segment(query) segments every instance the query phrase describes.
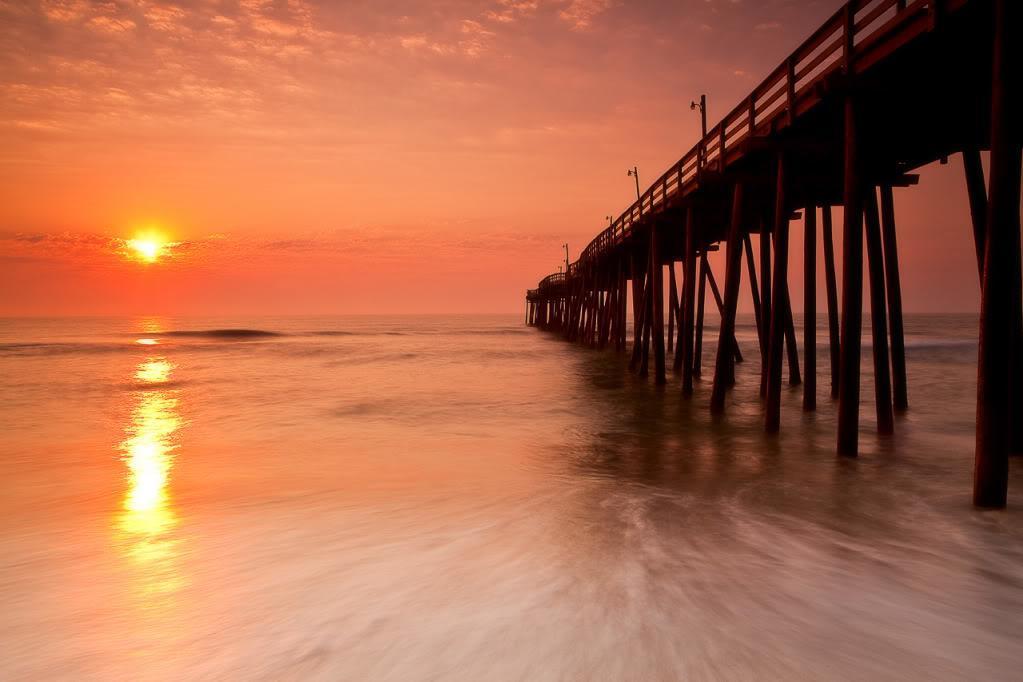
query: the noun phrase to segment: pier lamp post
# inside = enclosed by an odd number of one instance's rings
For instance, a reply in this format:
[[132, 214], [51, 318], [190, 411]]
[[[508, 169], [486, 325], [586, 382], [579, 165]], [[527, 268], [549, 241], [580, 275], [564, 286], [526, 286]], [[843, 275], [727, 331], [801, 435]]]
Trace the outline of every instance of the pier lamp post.
[[700, 95], [700, 102], [692, 101], [690, 106], [691, 110], [699, 110], [701, 114], [701, 127], [702, 137], [706, 137], [707, 133], [706, 95]]
[[567, 275], [569, 264], [569, 247], [568, 243], [564, 243], [563, 247], [565, 250], [565, 272]]
[[638, 167], [634, 166], [634, 168], [629, 170], [627, 174], [630, 177], [634, 177], [637, 197], [637, 201], [639, 201], [641, 197], [640, 192], [639, 184]]
[[691, 101], [690, 108], [694, 111], [699, 109], [701, 116], [701, 135], [699, 149], [699, 166], [704, 165], [704, 140], [707, 135], [706, 95], [701, 95], [699, 102], [695, 101]]

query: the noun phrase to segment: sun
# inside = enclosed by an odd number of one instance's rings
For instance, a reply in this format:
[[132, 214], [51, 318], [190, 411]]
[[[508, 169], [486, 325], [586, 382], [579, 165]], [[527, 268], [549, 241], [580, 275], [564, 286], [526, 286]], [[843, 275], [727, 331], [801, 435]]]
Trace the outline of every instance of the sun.
[[129, 257], [144, 263], [154, 263], [167, 253], [168, 249], [174, 245], [161, 234], [154, 231], [139, 233], [134, 238], [124, 241]]

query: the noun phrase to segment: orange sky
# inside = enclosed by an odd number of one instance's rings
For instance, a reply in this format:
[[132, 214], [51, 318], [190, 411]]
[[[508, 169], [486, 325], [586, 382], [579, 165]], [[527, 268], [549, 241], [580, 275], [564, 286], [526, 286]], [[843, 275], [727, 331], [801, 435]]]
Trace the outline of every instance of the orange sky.
[[[557, 267], [566, 240], [574, 256], [635, 195], [625, 169], [638, 163], [642, 179], [652, 180], [693, 145], [699, 134], [699, 117], [688, 109], [689, 101], [705, 91], [712, 125], [841, 3], [837, 0], [693, 0], [634, 2], [611, 0], [425, 0], [110, 2], [0, 0], [0, 314], [128, 314], [521, 312], [524, 289]], [[919, 188], [896, 194], [907, 310], [976, 310], [978, 291], [961, 167], [955, 158], [948, 166], [926, 169]], [[119, 241], [152, 224], [180, 244], [169, 258], [148, 266], [123, 258]], [[792, 268], [800, 268], [800, 242], [794, 238]], [[799, 308], [801, 289], [793, 276], [793, 304]]]

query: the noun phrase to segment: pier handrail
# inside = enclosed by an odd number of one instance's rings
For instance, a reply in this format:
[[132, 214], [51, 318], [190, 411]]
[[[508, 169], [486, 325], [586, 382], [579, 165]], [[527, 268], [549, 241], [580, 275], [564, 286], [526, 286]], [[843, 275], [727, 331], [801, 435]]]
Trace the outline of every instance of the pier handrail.
[[[567, 276], [573, 276], [590, 261], [607, 253], [630, 237], [634, 225], [656, 208], [664, 208], [670, 200], [688, 195], [698, 187], [702, 171], [722, 172], [742, 154], [741, 143], [751, 139], [760, 130], [771, 130], [793, 124], [797, 117], [814, 104], [812, 96], [818, 84], [835, 73], [844, 70], [851, 73], [868, 66], [880, 56], [870, 60], [869, 51], [885, 36], [895, 31], [907, 21], [926, 13], [938, 14], [955, 0], [850, 0], [819, 27], [694, 146], [647, 188], [645, 192], [582, 250], [577, 260], [567, 267]], [[552, 284], [558, 274], [563, 282], [566, 273], [555, 273], [539, 283], [541, 289]]]

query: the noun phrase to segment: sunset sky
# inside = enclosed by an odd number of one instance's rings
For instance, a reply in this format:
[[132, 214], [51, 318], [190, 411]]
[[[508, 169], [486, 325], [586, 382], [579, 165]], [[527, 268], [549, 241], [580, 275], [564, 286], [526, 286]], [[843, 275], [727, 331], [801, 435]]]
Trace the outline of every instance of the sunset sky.
[[[625, 169], [638, 164], [642, 180], [651, 181], [696, 142], [700, 117], [689, 109], [690, 100], [706, 92], [712, 125], [836, 8], [839, 0], [682, 0], [671, 2], [608, 0], [267, 1], [107, 2], [0, 0], [0, 314], [125, 314], [521, 312], [524, 289], [558, 266], [567, 240], [573, 256], [604, 226], [603, 216], [626, 209], [635, 192]], [[924, 170], [920, 187], [896, 193], [906, 306], [910, 311], [973, 310], [977, 304], [977, 279], [960, 163]], [[172, 243], [154, 263], [132, 256], [127, 241], [151, 230]], [[798, 230], [794, 230], [792, 268], [800, 268]], [[793, 276], [793, 303], [799, 308], [799, 286]]]

